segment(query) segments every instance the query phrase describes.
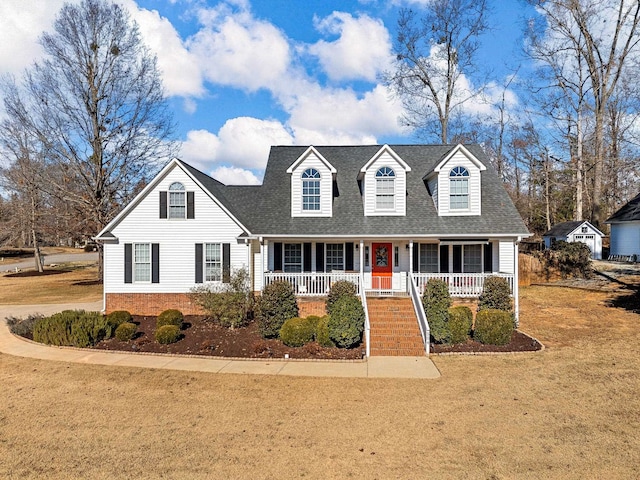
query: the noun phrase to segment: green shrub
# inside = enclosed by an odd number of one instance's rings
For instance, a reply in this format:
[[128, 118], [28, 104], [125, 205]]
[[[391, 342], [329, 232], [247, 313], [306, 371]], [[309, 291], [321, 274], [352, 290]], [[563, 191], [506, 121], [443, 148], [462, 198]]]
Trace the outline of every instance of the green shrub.
[[449, 343], [451, 335], [448, 323], [449, 318], [448, 311], [452, 303], [447, 284], [443, 281], [438, 279], [430, 279], [426, 284], [422, 299], [423, 304], [430, 329], [430, 333], [436, 343]]
[[290, 318], [298, 317], [299, 313], [297, 302], [292, 285], [288, 282], [278, 281], [265, 286], [260, 297], [258, 299], [256, 307], [256, 317], [261, 335], [266, 338], [270, 338], [277, 337], [284, 322]]
[[475, 340], [485, 344], [498, 345], [504, 345], [509, 343], [514, 329], [514, 324], [513, 315], [509, 312], [492, 309], [486, 309], [478, 312], [476, 316], [473, 335]]
[[128, 311], [122, 310], [110, 312], [107, 316], [107, 320], [110, 325], [115, 329], [123, 323], [127, 322], [131, 323], [133, 319], [131, 314]]
[[315, 331], [316, 323], [313, 319], [296, 317], [286, 320], [280, 330], [279, 334], [280, 338], [285, 345], [293, 347], [299, 347], [313, 341]]
[[486, 279], [483, 287], [483, 291], [478, 302], [478, 310], [493, 309], [508, 311], [512, 311], [512, 303], [510, 295], [510, 289], [508, 281], [504, 278], [495, 276], [491, 276]]
[[449, 319], [448, 324], [450, 332], [450, 342], [454, 344], [459, 343], [464, 343], [469, 339], [471, 332], [473, 320], [473, 314], [470, 308], [466, 306], [454, 306], [449, 309]]
[[133, 338], [137, 331], [137, 325], [133, 323], [129, 322], [126, 322], [119, 324], [115, 331], [115, 336], [118, 340], [123, 341], [129, 341]]
[[328, 324], [329, 324], [330, 316], [326, 315], [326, 316], [319, 318], [316, 323], [315, 330], [315, 339], [318, 344], [323, 347], [334, 347], [335, 345], [331, 339], [330, 336]]
[[179, 339], [180, 333], [180, 328], [175, 325], [167, 324], [157, 328], [155, 332], [155, 338], [158, 343], [163, 344], [168, 344], [175, 343]]
[[543, 251], [539, 257], [543, 264], [545, 271], [548, 277], [553, 268], [558, 270], [563, 278], [574, 276], [587, 278], [591, 276], [592, 268], [591, 251], [587, 245], [581, 242], [572, 242], [558, 241], [551, 245], [551, 248]]
[[26, 338], [33, 339], [33, 330], [36, 322], [45, 317], [41, 314], [31, 314], [24, 318], [20, 318], [11, 316], [6, 318], [6, 322], [12, 334]]
[[160, 313], [157, 318], [156, 323], [156, 328], [159, 328], [163, 326], [170, 325], [176, 326], [179, 330], [181, 328], [184, 317], [181, 311], [174, 309], [169, 309]]
[[35, 323], [33, 331], [33, 337], [35, 341], [47, 344], [61, 346], [88, 347], [86, 346], [94, 345], [103, 339], [111, 337], [113, 329], [104, 316], [97, 312], [91, 312], [66, 310], [48, 317], [42, 318]]
[[348, 296], [344, 296], [336, 301], [332, 307], [332, 313], [329, 318], [328, 323], [329, 336], [336, 346], [343, 348], [348, 348], [353, 346], [360, 342], [364, 327], [365, 315], [363, 307], [358, 298]]
[[246, 325], [252, 317], [254, 300], [248, 270], [244, 268], [232, 272], [229, 283], [204, 285], [191, 289], [190, 294], [192, 301], [203, 309], [213, 321], [225, 327], [234, 328]]
[[338, 299], [346, 296], [356, 298], [357, 296], [357, 291], [356, 286], [353, 282], [345, 280], [335, 281], [331, 286], [327, 298], [326, 305], [326, 309], [327, 313], [331, 314], [332, 309], [333, 305]]

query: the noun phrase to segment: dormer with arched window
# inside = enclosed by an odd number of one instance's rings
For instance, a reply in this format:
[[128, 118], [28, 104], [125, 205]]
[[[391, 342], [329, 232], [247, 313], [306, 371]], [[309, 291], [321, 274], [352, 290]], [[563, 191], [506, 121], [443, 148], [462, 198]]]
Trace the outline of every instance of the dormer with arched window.
[[291, 217], [331, 217], [333, 202], [333, 183], [336, 170], [314, 147], [310, 147], [287, 169], [287, 173], [291, 175]]
[[362, 167], [358, 178], [361, 183], [361, 191], [363, 196], [364, 212], [365, 216], [406, 216], [406, 175], [411, 169], [389, 146], [385, 145]]

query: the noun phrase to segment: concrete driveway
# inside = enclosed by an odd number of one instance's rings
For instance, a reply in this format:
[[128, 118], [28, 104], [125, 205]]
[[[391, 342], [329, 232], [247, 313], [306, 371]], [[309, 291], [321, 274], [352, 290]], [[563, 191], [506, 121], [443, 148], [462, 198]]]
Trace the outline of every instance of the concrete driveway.
[[[68, 253], [47, 255], [43, 255], [44, 259], [44, 265], [47, 266], [54, 264], [73, 262], [98, 262], [98, 252], [81, 253]], [[28, 260], [24, 260], [17, 262], [4, 265], [0, 261], [0, 272], [4, 272], [15, 271], [16, 268], [21, 270], [35, 268], [35, 262], [34, 258], [29, 258]]]

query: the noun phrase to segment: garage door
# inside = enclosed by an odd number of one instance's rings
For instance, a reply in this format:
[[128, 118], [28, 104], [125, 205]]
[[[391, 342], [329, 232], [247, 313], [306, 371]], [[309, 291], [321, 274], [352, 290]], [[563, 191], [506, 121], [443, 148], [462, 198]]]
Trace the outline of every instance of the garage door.
[[574, 241], [584, 243], [589, 247], [591, 251], [593, 257], [593, 253], [595, 250], [595, 235], [575, 235], [574, 237]]

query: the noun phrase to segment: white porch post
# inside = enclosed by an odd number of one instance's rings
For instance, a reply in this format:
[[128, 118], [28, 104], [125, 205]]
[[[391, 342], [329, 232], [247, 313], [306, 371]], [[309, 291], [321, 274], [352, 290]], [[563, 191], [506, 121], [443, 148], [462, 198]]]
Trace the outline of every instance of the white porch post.
[[267, 245], [268, 240], [264, 240], [262, 237], [259, 239], [260, 243], [260, 260], [261, 270], [260, 274], [262, 279], [261, 284], [261, 292], [265, 286], [265, 271], [267, 270], [265, 262], [266, 258], [265, 253], [265, 248]]
[[514, 243], [514, 274], [513, 278], [514, 283], [513, 287], [514, 303], [514, 314], [515, 316], [516, 328], [519, 324], [519, 262], [519, 245], [520, 237]]
[[414, 244], [413, 240], [410, 240], [409, 245], [409, 254], [410, 258], [409, 261], [410, 269], [410, 273], [414, 273], [415, 269], [415, 265], [413, 265], [414, 256], [413, 253]]
[[360, 239], [359, 246], [359, 264], [361, 289], [362, 287], [364, 290], [364, 277], [363, 279], [364, 271], [364, 243], [362, 239]]

